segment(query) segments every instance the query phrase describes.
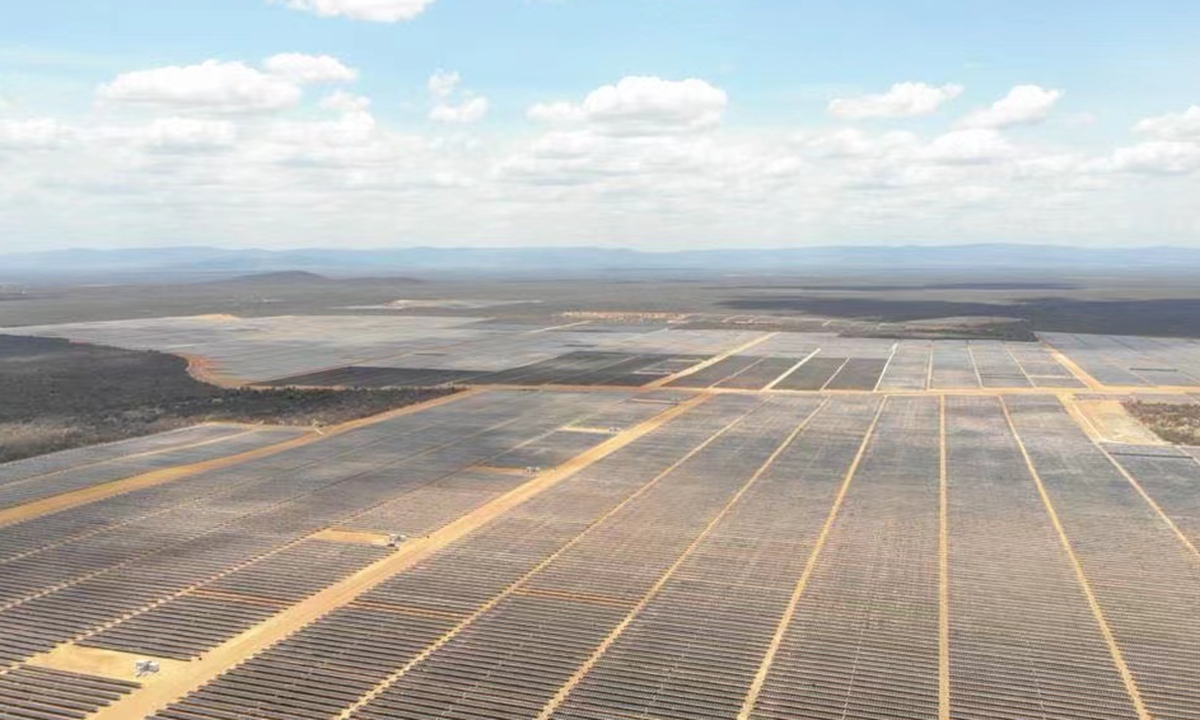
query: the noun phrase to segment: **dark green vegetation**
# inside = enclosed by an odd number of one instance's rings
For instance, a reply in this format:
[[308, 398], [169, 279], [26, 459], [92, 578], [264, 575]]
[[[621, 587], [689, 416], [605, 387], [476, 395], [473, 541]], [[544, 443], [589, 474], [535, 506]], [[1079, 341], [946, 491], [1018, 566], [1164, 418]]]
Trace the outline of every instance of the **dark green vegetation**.
[[945, 339], [974, 340], [994, 340], [1036, 343], [1038, 339], [1029, 321], [1020, 319], [998, 317], [968, 317], [940, 318], [924, 319], [900, 323], [880, 322], [876, 324], [861, 322], [848, 326], [839, 333], [846, 337], [863, 337], [893, 339], [916, 339], [939, 340]]
[[[431, 278], [421, 283], [410, 278], [332, 279], [308, 273], [276, 273], [201, 283], [175, 282], [157, 276], [129, 284], [91, 285], [41, 284], [10, 286], [9, 301], [0, 302], [0, 327], [224, 313], [245, 317], [290, 315], [383, 314], [463, 315], [544, 326], [563, 322], [562, 312], [583, 311], [619, 313], [667, 313], [688, 315], [685, 327], [696, 329], [746, 326], [762, 330], [820, 331], [873, 337], [1031, 339], [1028, 333], [1049, 331], [1154, 336], [1200, 337], [1200, 270], [1167, 275], [1132, 271], [1117, 275], [1079, 274], [1063, 277], [989, 275], [976, 277], [940, 272], [799, 274], [794, 276], [695, 274], [691, 276], [562, 278]], [[385, 307], [400, 298], [417, 302], [401, 311]], [[469, 301], [491, 301], [472, 306]]]
[[875, 319], [886, 322], [902, 322], [964, 316], [1001, 316], [1026, 320], [1036, 331], [1192, 337], [1200, 334], [1200, 299], [1094, 300], [1085, 300], [1057, 297], [1029, 298], [1006, 304], [947, 300], [826, 297], [799, 295], [735, 298], [722, 303], [730, 309], [745, 312], [776, 312], [789, 311], [840, 318]]
[[0, 462], [80, 446], [123, 439], [209, 421], [221, 421], [291, 425], [332, 424], [371, 415], [454, 392], [446, 389], [351, 390], [225, 389], [197, 381], [187, 373], [185, 360], [169, 355], [71, 343], [65, 340], [0, 336]]
[[1175, 444], [1194, 446], [1200, 446], [1200, 404], [1159, 403], [1132, 401], [1124, 404], [1127, 411], [1162, 439]]

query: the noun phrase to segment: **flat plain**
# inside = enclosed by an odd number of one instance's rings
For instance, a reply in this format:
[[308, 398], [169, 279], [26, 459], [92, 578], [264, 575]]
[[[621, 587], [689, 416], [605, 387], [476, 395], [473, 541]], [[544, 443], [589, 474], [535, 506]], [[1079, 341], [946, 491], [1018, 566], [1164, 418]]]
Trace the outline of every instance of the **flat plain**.
[[[374, 387], [454, 384], [466, 391], [322, 430], [215, 423], [0, 465], [0, 718], [129, 720], [656, 719], [1200, 718], [1200, 451], [1133, 432], [1114, 401], [1191, 401], [1200, 391], [1200, 344], [1188, 338], [1043, 333], [1038, 339], [850, 337], [832, 325], [795, 332], [740, 324], [700, 328], [659, 317], [493, 317], [477, 302], [446, 313], [173, 316], [8, 327], [0, 332], [166, 351], [202, 359], [192, 370], [235, 384]], [[138, 676], [140, 660], [156, 660], [159, 672]]]

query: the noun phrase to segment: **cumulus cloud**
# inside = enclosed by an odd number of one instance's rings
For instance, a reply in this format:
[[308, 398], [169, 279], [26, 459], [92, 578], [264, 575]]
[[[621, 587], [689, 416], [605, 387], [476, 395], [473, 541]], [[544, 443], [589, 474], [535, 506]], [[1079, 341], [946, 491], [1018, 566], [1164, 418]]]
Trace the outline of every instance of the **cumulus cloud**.
[[[427, 86], [435, 101], [428, 118], [437, 122], [467, 124], [478, 122], [486, 116], [490, 108], [490, 102], [486, 97], [476, 96], [469, 91], [460, 91], [462, 79], [459, 73], [439, 70], [428, 79]], [[452, 100], [456, 97], [461, 100], [456, 104]]]
[[477, 122], [483, 119], [489, 111], [490, 103], [486, 97], [475, 97], [456, 105], [441, 103], [435, 106], [430, 113], [430, 119], [440, 122], [469, 124]]
[[21, 120], [0, 120], [0, 148], [35, 150], [47, 150], [64, 145], [76, 137], [76, 132], [69, 126], [58, 120], [47, 118], [33, 118]]
[[1062, 177], [1080, 173], [1085, 174], [1091, 171], [1086, 156], [1073, 153], [1058, 153], [1022, 158], [1014, 162], [1013, 177], [1023, 179], [1040, 179]]
[[563, 101], [550, 103], [539, 103], [532, 106], [527, 110], [527, 115], [530, 119], [544, 122], [561, 124], [586, 121], [588, 115], [582, 106]]
[[430, 93], [436, 98], [442, 99], [450, 97], [459, 86], [461, 82], [461, 75], [457, 72], [450, 72], [442, 70], [438, 70], [428, 79], [427, 86]]
[[275, 3], [281, 3], [292, 9], [304, 11], [323, 17], [343, 16], [350, 19], [374, 22], [389, 23], [411, 20], [423, 12], [429, 6], [436, 0], [269, 0]]
[[559, 102], [532, 105], [527, 114], [531, 119], [554, 123], [572, 123], [585, 122], [603, 132], [621, 135], [649, 135], [703, 130], [718, 126], [728, 101], [726, 92], [700, 79], [672, 81], [656, 77], [629, 76], [612, 85], [606, 85], [590, 93], [581, 104]]
[[878, 156], [897, 150], [915, 147], [918, 143], [918, 137], [910, 132], [893, 131], [878, 135], [873, 135], [854, 128], [845, 128], [830, 132], [801, 136], [795, 139], [805, 151], [817, 157], [834, 158], [858, 158]]
[[68, 126], [56, 120], [47, 118], [17, 120], [0, 120], [0, 147], [45, 149], [59, 146], [72, 138], [73, 132]]
[[1110, 160], [1112, 169], [1125, 172], [1161, 175], [1176, 175], [1187, 174], [1200, 170], [1200, 145], [1185, 142], [1155, 141], [1117, 149], [1113, 153]]
[[1002, 128], [1019, 125], [1038, 123], [1046, 119], [1054, 106], [1064, 93], [1059, 90], [1049, 90], [1037, 85], [1022, 85], [1014, 87], [1004, 98], [997, 101], [987, 108], [976, 111], [965, 118], [962, 125], [973, 128]]
[[137, 135], [151, 149], [161, 152], [199, 152], [225, 149], [233, 146], [237, 138], [237, 128], [233, 122], [222, 120], [204, 120], [192, 118], [173, 117], [157, 119], [142, 129]]
[[185, 109], [221, 113], [259, 112], [277, 110], [295, 105], [301, 98], [301, 89], [292, 80], [250, 67], [240, 62], [209, 60], [196, 65], [164, 67], [125, 73], [100, 86], [97, 92], [98, 97], [105, 102], [181, 110]]
[[[593, 242], [721, 243], [752, 233], [757, 241], [784, 244], [801, 238], [899, 240], [917, 236], [941, 241], [1053, 235], [1088, 241], [1129, 221], [1129, 197], [1146, 198], [1138, 227], [1154, 233], [1172, 208], [1189, 208], [1200, 178], [1200, 142], [1185, 142], [1179, 114], [1169, 125], [1151, 117], [1139, 127], [1146, 143], [1126, 149], [1084, 145], [1093, 135], [1063, 145], [989, 127], [957, 127], [946, 133], [899, 132], [870, 126], [813, 128], [800, 135], [789, 128], [721, 126], [726, 94], [707, 82], [633, 78], [528, 109], [531, 117], [546, 122], [531, 134], [436, 128], [402, 131], [348, 85], [310, 86], [319, 81], [345, 82], [346, 74], [323, 62], [283, 62], [277, 58], [242, 65], [210, 61], [207, 71], [230, 83], [201, 84], [183, 67], [166, 79], [109, 82], [102, 110], [67, 127], [50, 120], [0, 120], [0, 230], [12, 235], [105, 237], [126, 242], [152, 242], [167, 228], [188, 242], [218, 235], [258, 242], [323, 244], [348, 238], [425, 237], [432, 241]], [[465, 122], [483, 117], [488, 99], [470, 93], [469, 80], [450, 70], [429, 77], [425, 110], [439, 122]], [[261, 113], [294, 106], [304, 100], [303, 112]], [[120, 102], [136, 105], [139, 112], [112, 112]], [[1174, 175], [1146, 186], [1144, 174]], [[275, 99], [264, 87], [286, 89]], [[62, 145], [70, 151], [37, 150]]]
[[964, 89], [961, 85], [949, 84], [937, 87], [917, 82], [906, 82], [893, 85], [887, 93], [848, 98], [837, 98], [831, 101], [828, 109], [831, 114], [844, 119], [889, 118], [918, 116], [932, 114], [943, 104], [961, 95]]
[[1016, 148], [996, 130], [978, 128], [952, 131], [936, 138], [922, 150], [921, 155], [924, 159], [937, 163], [954, 164], [982, 164], [1000, 161], [1015, 156]]
[[[504, 160], [499, 169], [501, 177], [507, 180], [533, 186], [590, 187], [611, 192], [632, 192], [651, 185], [660, 193], [670, 193], [669, 188], [679, 184], [689, 185], [719, 182], [719, 177], [737, 172], [737, 148], [723, 147], [708, 137], [695, 135], [635, 137], [598, 134], [585, 130], [562, 131], [553, 130]], [[756, 164], [755, 172], [760, 172], [767, 158]]]
[[268, 142], [288, 147], [284, 148], [275, 147], [272, 151], [291, 157], [308, 154], [323, 147], [336, 147], [362, 145], [370, 141], [374, 135], [377, 127], [373, 116], [365, 112], [351, 112], [334, 121], [308, 122], [287, 121], [275, 123], [271, 128], [267, 138]]
[[341, 113], [348, 113], [365, 112], [370, 108], [371, 102], [370, 98], [339, 90], [332, 93], [321, 100], [320, 106], [325, 109]]
[[285, 53], [273, 56], [264, 61], [263, 66], [269, 72], [297, 83], [352, 82], [358, 78], [358, 71], [347, 66], [336, 58], [326, 55], [310, 55], [299, 53]]
[[1175, 113], [1144, 119], [1135, 126], [1135, 131], [1165, 140], [1200, 140], [1200, 106], [1193, 106], [1181, 113]]
[[1019, 152], [1000, 132], [989, 129], [959, 129], [940, 135], [927, 142], [911, 132], [896, 131], [874, 134], [855, 129], [841, 129], [835, 131], [812, 134], [795, 138], [794, 142], [806, 156], [829, 161], [870, 164], [883, 162], [895, 167], [903, 166], [910, 169], [933, 165], [973, 165], [995, 163], [1015, 158]]

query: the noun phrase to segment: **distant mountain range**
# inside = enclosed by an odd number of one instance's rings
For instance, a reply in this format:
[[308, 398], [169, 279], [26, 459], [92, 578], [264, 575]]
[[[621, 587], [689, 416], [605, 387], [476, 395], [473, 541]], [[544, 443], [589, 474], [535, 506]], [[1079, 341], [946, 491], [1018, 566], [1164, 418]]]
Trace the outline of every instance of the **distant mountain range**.
[[1143, 272], [1200, 273], [1200, 248], [1162, 247], [1103, 249], [1007, 244], [982, 244], [953, 246], [833, 246], [784, 249], [733, 249], [660, 252], [582, 247], [542, 248], [486, 248], [308, 249], [276, 250], [193, 247], [99, 250], [79, 249], [0, 255], [0, 283], [61, 279], [73, 281], [204, 281], [244, 275], [309, 272], [329, 277], [430, 277], [456, 275], [555, 277], [670, 275], [709, 277], [734, 274], [896, 273], [910, 276], [925, 273], [994, 276], [1015, 272], [1043, 275]]

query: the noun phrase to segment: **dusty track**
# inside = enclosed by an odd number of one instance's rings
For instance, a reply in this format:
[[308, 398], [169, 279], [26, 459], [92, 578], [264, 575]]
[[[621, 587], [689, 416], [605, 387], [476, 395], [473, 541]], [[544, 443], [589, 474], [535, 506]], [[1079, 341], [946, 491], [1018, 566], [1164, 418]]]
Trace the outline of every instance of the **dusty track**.
[[655, 583], [651, 588], [626, 615], [568, 680], [563, 685], [537, 716], [536, 720], [548, 720], [576, 686], [580, 682], [671, 579], [679, 569], [703, 543], [740, 500], [758, 481], [806, 428], [810, 420], [822, 410], [826, 403], [821, 403], [810, 412], [775, 449], [753, 474], [738, 490]]
[[1038, 492], [1048, 513], [1053, 526], [1068, 557], [1113, 659], [1140, 720], [1154, 720], [1145, 704], [1135, 678], [1129, 668], [1087, 576], [1061, 521], [1043, 481], [1017, 429], [1007, 405], [1002, 403], [1002, 408], [1011, 433], [1018, 445], [1029, 472], [1037, 486]]
[[428, 536], [409, 542], [395, 553], [299, 603], [212, 650], [200, 660], [191, 663], [162, 681], [148, 685], [94, 714], [93, 720], [126, 720], [148, 716], [172, 701], [196, 689], [242, 661], [287, 637], [297, 630], [337, 608], [344, 606], [384, 581], [407, 569], [422, 559], [529, 499], [647, 434], [706, 400], [708, 396], [696, 396], [618, 435], [550, 472], [465, 515]]
[[454, 401], [477, 394], [482, 391], [468, 391], [438, 398], [385, 413], [325, 428], [321, 433], [311, 432], [297, 438], [247, 452], [216, 459], [162, 469], [58, 495], [0, 511], [0, 527], [141, 489], [164, 484], [200, 473], [227, 468], [243, 463], [267, 457], [316, 442], [324, 438]]
[[1079, 426], [1095, 440], [1140, 445], [1168, 445], [1127, 411], [1119, 400], [1081, 400], [1073, 398], [1064, 398], [1064, 404]]
[[1065, 367], [1090, 389], [1095, 390], [1101, 390], [1106, 387], [1093, 377], [1077, 363], [1067, 355], [1051, 345], [1050, 343], [1043, 341], [1046, 345], [1054, 359], [1061, 365]]
[[[436, 651], [461, 633], [494, 607], [523, 588], [525, 583], [585, 538], [591, 530], [619, 512], [676, 469], [745, 419], [746, 415], [742, 415], [715, 432], [704, 441], [594, 521], [590, 526], [556, 551], [552, 553], [503, 591], [489, 600], [457, 624], [417, 656], [379, 683], [370, 691], [340, 714], [336, 720], [348, 720], [353, 713], [370, 702]], [[699, 396], [706, 399], [710, 396]]]
[[1162, 507], [1145, 489], [1143, 485], [1105, 450], [1105, 455], [1118, 472], [1130, 483], [1146, 502], [1150, 505], [1160, 518], [1172, 531], [1179, 540], [1190, 552], [1195, 560], [1200, 564], [1200, 550], [1196, 546]]
[[875, 433], [875, 429], [886, 405], [886, 399], [879, 406], [864, 436], [817, 538], [801, 576], [795, 586], [787, 607], [778, 623], [777, 628], [744, 701], [738, 716], [739, 720], [749, 720], [786, 634], [792, 623], [796, 610], [814, 572], [822, 551], [835, 524], [848, 491]]
[[[92, 717], [105, 720], [145, 717], [336, 608], [341, 607], [459, 538], [718, 394], [753, 394], [767, 398], [771, 392], [730, 389], [680, 389], [680, 396], [688, 399], [645, 422], [611, 436], [605, 443], [528, 482], [424, 538], [406, 543], [399, 551], [269, 619], [216, 648], [197, 661], [164, 665], [166, 671], [129, 696]], [[950, 629], [947, 496], [946, 396], [1002, 397], [1029, 395], [1057, 396], [1085, 432], [1091, 420], [1077, 409], [1077, 396], [1157, 395], [1200, 390], [1158, 387], [1116, 388], [1093, 389], [1014, 388], [894, 391], [777, 391], [786, 394], [879, 396], [880, 404], [839, 489], [738, 716], [749, 718], [816, 567], [890, 396], [940, 396], [940, 459], [938, 567], [939, 585], [938, 668], [939, 720], [950, 718]], [[1, 525], [203, 472], [267, 456], [319, 440], [315, 433], [264, 448], [210, 461], [161, 470], [0, 511]], [[1048, 493], [1005, 405], [1004, 414], [1105, 641], [1140, 719], [1151, 718], [1101, 607]], [[588, 670], [592, 668], [707, 534], [807, 424], [807, 419], [768, 459], [601, 644], [544, 709], [539, 718], [548, 718]], [[111, 677], [127, 677], [130, 656], [65, 645], [32, 663]], [[502, 387], [488, 386], [325, 429], [325, 435], [337, 434]], [[496, 598], [466, 620], [341, 716], [347, 717], [430, 654], [496, 602]], [[1200, 551], [1135, 479], [1110, 456], [1108, 457], [1200, 563]], [[327, 530], [331, 539], [353, 542], [378, 542], [378, 537]], [[614, 391], [613, 387], [571, 386], [539, 386], [536, 391]], [[1087, 433], [1095, 441], [1108, 439], [1094, 427]], [[501, 598], [519, 590], [525, 578], [507, 588]]]
[[[825, 389], [819, 390], [763, 390], [715, 387], [705, 388], [671, 387], [665, 389], [682, 393], [749, 394], [773, 393], [797, 395], [853, 395], [874, 394], [880, 396], [991, 396], [1018, 395], [1055, 395], [1059, 396], [1098, 395], [1115, 397], [1194, 394], [1200, 394], [1200, 386], [1104, 386], [1098, 389], [1038, 387], [995, 388], [979, 387], [909, 390], [881, 390], [877, 391]], [[577, 392], [610, 392], [615, 390], [638, 391], [648, 391], [662, 388], [656, 384], [642, 386], [547, 384], [542, 385], [491, 384], [472, 386], [478, 389], [528, 390], [551, 390]], [[655, 382], [669, 382], [684, 375], [678, 374]]]
[[[230, 565], [220, 572], [205, 578], [197, 583], [185, 587], [170, 595], [159, 599], [151, 605], [127, 614], [96, 627], [84, 634], [75, 638], [74, 642], [99, 634], [124, 621], [152, 610], [171, 601], [196, 592], [212, 592], [204, 589], [208, 584], [233, 574], [240, 570], [285, 552], [291, 548], [313, 539], [317, 539], [328, 533], [332, 533], [335, 539], [345, 542], [347, 538], [338, 536], [338, 532], [330, 527], [325, 530], [308, 536], [298, 538], [288, 543], [278, 546], [267, 552], [250, 557], [235, 565]], [[434, 446], [413, 456], [417, 457], [435, 453], [439, 450], [455, 443]], [[510, 419], [480, 430], [477, 434], [482, 434], [502, 427], [514, 421]], [[39, 594], [58, 591], [87, 579], [82, 578]], [[387, 545], [388, 538], [385, 534], [380, 542], [378, 537], [376, 542], [370, 544]], [[363, 533], [355, 533], [358, 542], [363, 542], [362, 536], [371, 534]], [[362, 512], [370, 512], [373, 506]]]
[[951, 720], [950, 645], [950, 602], [949, 557], [947, 418], [945, 396], [939, 398], [939, 530], [938, 563], [939, 585], [938, 591], [939, 607], [939, 635], [938, 639], [939, 655], [939, 720]]
[[645, 386], [648, 389], [661, 388], [678, 379], [691, 375], [736, 355], [740, 354], [780, 334], [776, 332], [771, 332], [749, 341], [690, 367], [678, 373], [661, 378]]
[[[254, 432], [257, 428], [250, 426], [243, 425], [244, 431], [234, 435], [212, 438], [181, 445], [174, 445], [156, 449], [122, 455], [118, 458], [110, 458], [68, 467], [27, 477], [21, 480], [4, 485], [7, 488], [41, 481], [52, 476], [107, 464], [119, 460], [123, 461], [190, 449], [233, 440], [244, 437]], [[110, 445], [124, 440], [85, 447], [88, 449]], [[195, 427], [209, 425], [209, 423], [200, 423]], [[212, 423], [213, 426], [221, 423]], [[190, 428], [181, 428], [185, 430]]]

